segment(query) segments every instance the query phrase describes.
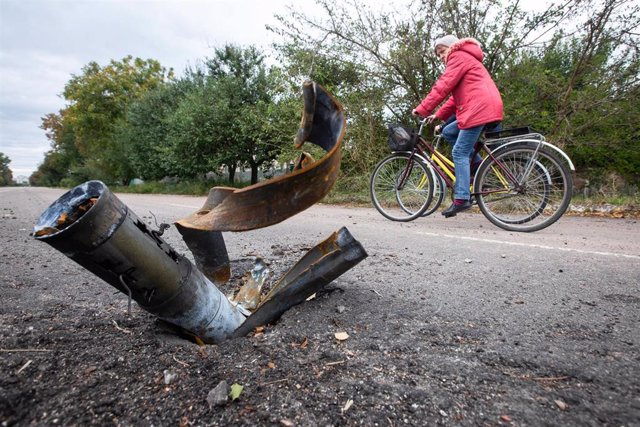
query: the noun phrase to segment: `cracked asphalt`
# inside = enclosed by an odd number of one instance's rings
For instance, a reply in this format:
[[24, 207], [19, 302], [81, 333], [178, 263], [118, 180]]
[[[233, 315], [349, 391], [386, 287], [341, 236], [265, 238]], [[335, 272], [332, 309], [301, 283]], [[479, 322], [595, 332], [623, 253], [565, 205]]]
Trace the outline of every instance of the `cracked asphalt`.
[[[279, 322], [256, 334], [203, 348], [176, 336], [136, 305], [128, 317], [126, 297], [47, 245], [28, 236], [38, 217], [64, 191], [39, 188], [0, 188], [0, 425], [494, 425], [640, 425], [640, 227], [636, 219], [568, 216], [540, 232], [521, 234], [499, 230], [476, 211], [448, 219], [435, 215], [404, 224], [387, 221], [372, 208], [352, 208], [320, 204], [275, 226], [249, 232], [224, 234], [233, 268], [233, 278], [222, 290], [229, 293], [259, 255], [269, 261], [274, 279], [281, 275], [310, 248], [344, 225], [363, 245], [370, 257], [328, 285], [325, 292], [286, 313]], [[119, 194], [120, 198], [151, 227], [160, 222], [171, 223], [202, 206], [203, 197]], [[216, 406], [207, 401], [208, 393], [222, 382], [244, 386], [239, 398]], [[174, 226], [162, 236], [179, 252], [188, 252]], [[337, 332], [347, 332], [347, 340], [335, 340]]]

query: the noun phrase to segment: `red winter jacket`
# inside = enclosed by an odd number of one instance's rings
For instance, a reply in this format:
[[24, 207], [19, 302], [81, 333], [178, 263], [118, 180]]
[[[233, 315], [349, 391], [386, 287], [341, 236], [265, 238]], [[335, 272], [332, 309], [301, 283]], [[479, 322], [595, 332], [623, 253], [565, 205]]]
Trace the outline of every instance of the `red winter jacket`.
[[442, 120], [447, 120], [451, 115], [456, 114], [459, 129], [466, 129], [485, 124], [503, 120], [503, 103], [499, 92], [488, 72], [482, 63], [483, 55], [479, 42], [470, 38], [460, 40], [452, 45], [445, 60], [445, 70], [428, 94], [415, 110], [420, 115], [426, 117], [451, 93], [451, 97], [436, 111], [436, 117]]

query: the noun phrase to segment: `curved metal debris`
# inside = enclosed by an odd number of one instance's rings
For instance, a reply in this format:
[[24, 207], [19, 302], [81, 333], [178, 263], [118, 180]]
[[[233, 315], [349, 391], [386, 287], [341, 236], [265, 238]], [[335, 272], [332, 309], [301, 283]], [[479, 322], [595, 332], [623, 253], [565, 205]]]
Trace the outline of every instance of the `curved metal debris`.
[[301, 148], [304, 143], [308, 141], [321, 147], [327, 151], [326, 155], [314, 163], [309, 156], [298, 162], [299, 168], [291, 173], [258, 183], [242, 189], [223, 187], [212, 188], [203, 207], [194, 213], [176, 222], [176, 226], [201, 230], [228, 231], [245, 231], [276, 224], [308, 208], [326, 196], [337, 179], [341, 157], [340, 147], [346, 125], [342, 107], [321, 85], [308, 81], [303, 84], [304, 109], [300, 126], [295, 142], [297, 148]]
[[222, 233], [218, 231], [200, 230], [183, 227], [177, 227], [189, 249], [192, 253], [197, 267], [211, 281], [218, 284], [226, 283], [230, 278], [231, 274], [230, 265], [228, 254]]
[[233, 334], [234, 337], [244, 336], [258, 326], [264, 325], [278, 320], [282, 314], [292, 307], [303, 302], [326, 285], [367, 257], [367, 253], [362, 246], [344, 226], [328, 238], [307, 252], [271, 289], [270, 293], [266, 295], [258, 307]]
[[[218, 343], [230, 337], [244, 335], [257, 326], [275, 321], [288, 309], [306, 299], [366, 257], [366, 252], [344, 227], [313, 248], [280, 279], [252, 315], [232, 303], [211, 282], [222, 283], [228, 281], [230, 274], [229, 259], [221, 231], [243, 231], [275, 224], [309, 207], [324, 197], [336, 181], [340, 163], [340, 145], [344, 134], [345, 120], [341, 106], [320, 86], [312, 82], [304, 82], [304, 110], [295, 143], [298, 149], [308, 140], [326, 150], [326, 155], [316, 162], [304, 152], [293, 172], [240, 190], [223, 187], [212, 188], [203, 208], [175, 224], [193, 254], [198, 268], [168, 245], [161, 237], [162, 232], [151, 230], [100, 181], [89, 181], [65, 193], [42, 214], [34, 228], [34, 237], [51, 245], [134, 300], [145, 310], [195, 335], [206, 343]], [[246, 297], [260, 296], [257, 290]]]

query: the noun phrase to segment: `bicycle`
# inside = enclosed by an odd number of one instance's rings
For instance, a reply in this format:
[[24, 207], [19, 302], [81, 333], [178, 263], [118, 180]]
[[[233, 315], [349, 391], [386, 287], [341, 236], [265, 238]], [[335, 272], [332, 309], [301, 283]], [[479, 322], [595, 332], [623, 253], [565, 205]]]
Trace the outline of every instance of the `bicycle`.
[[[509, 231], [532, 232], [545, 228], [557, 221], [566, 211], [570, 202], [572, 190], [572, 173], [576, 169], [567, 154], [545, 140], [544, 136], [526, 127], [484, 133], [475, 145], [474, 154], [479, 153], [483, 155], [483, 161], [472, 175], [471, 188], [471, 199], [489, 221], [501, 228]], [[394, 221], [410, 221], [422, 216], [430, 215], [440, 207], [448, 189], [452, 190], [455, 182], [455, 171], [453, 162], [437, 149], [443, 136], [435, 130], [433, 142], [429, 143], [421, 136], [427, 119], [419, 121], [419, 129], [402, 142], [407, 144], [380, 161], [376, 166], [370, 180], [370, 193], [374, 207], [385, 217]], [[397, 131], [398, 127], [390, 127], [390, 133]]]

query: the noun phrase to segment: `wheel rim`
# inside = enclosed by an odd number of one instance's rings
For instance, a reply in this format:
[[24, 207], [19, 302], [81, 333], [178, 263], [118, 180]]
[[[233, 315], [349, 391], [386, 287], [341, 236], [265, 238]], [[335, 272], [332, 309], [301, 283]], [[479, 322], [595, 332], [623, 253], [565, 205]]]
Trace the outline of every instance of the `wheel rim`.
[[432, 197], [432, 180], [426, 167], [413, 159], [411, 169], [402, 186], [398, 188], [398, 183], [404, 173], [409, 157], [396, 156], [385, 159], [376, 169], [371, 181], [371, 194], [374, 205], [385, 217], [393, 220], [404, 221], [412, 219], [422, 212], [430, 202]]
[[570, 179], [564, 166], [555, 158], [542, 151], [537, 152], [530, 148], [519, 148], [497, 155], [498, 160], [520, 184], [515, 186], [507, 177], [507, 172], [501, 169], [494, 163], [487, 165], [479, 175], [480, 186], [476, 189], [479, 205], [484, 214], [497, 225], [509, 230], [533, 231], [548, 226], [560, 217], [566, 209], [570, 198]]

